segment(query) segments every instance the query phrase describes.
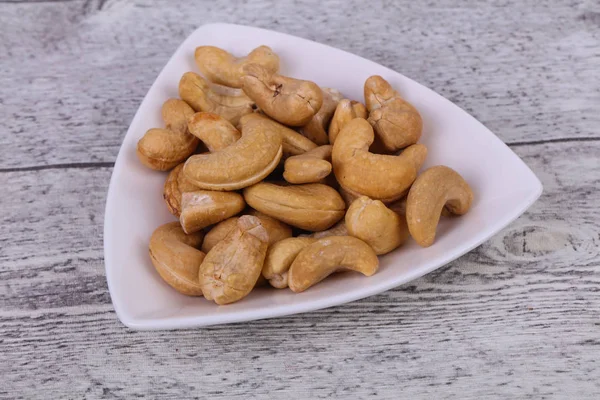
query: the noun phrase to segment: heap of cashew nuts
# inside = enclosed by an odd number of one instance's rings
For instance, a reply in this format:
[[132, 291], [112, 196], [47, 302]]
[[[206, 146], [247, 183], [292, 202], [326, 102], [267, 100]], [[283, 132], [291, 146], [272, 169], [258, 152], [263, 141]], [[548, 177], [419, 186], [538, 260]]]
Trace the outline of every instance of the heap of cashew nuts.
[[377, 272], [379, 265], [377, 256], [391, 252], [405, 243], [410, 235], [423, 248], [433, 244], [440, 215], [463, 215], [469, 210], [474, 196], [470, 187], [458, 173], [446, 166], [434, 166], [418, 174], [427, 154], [426, 146], [417, 143], [423, 133], [420, 113], [380, 76], [371, 76], [364, 84], [365, 104], [345, 98], [335, 89], [321, 88], [315, 83], [278, 74], [279, 58], [268, 46], [260, 46], [241, 59], [219, 48], [204, 46], [196, 48], [195, 61], [202, 75], [186, 72], [179, 82], [179, 99], [168, 99], [161, 110], [166, 127], [150, 129], [138, 142], [137, 154], [143, 164], [155, 170], [170, 171], [164, 186], [164, 198], [169, 211], [180, 220], [158, 227], [151, 237], [149, 245], [150, 257], [160, 276], [176, 290], [186, 295], [201, 296], [222, 305], [243, 299], [255, 286], [266, 285], [302, 292], [337, 271], [350, 270], [369, 276]]

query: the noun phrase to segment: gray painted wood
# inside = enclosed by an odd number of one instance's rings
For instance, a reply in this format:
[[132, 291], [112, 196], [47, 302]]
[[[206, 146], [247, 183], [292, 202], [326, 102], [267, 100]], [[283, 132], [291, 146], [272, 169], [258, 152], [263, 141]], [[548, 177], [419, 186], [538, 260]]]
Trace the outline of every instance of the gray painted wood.
[[[596, 1], [409, 2], [307, 1], [254, 1], [225, 6], [211, 2], [77, 1], [0, 2], [0, 186], [0, 358], [0, 398], [226, 398], [233, 399], [264, 398], [546, 398], [593, 399], [600, 398], [600, 219], [596, 205], [600, 204], [600, 4]], [[250, 24], [302, 36], [351, 51], [399, 71], [436, 90], [476, 116], [509, 144], [540, 177], [546, 191], [528, 212], [488, 242], [453, 263], [410, 284], [364, 300], [321, 311], [283, 318], [176, 332], [134, 332], [120, 325], [111, 306], [104, 274], [102, 240], [105, 195], [119, 145], [144, 94], [177, 45], [197, 26], [210, 20]]]

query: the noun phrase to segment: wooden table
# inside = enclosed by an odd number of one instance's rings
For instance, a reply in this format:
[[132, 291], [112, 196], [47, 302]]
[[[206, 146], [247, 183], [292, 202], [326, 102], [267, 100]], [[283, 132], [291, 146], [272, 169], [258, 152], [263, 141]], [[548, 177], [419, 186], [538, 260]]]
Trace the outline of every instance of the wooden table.
[[[0, 398], [189, 398], [407, 398], [600, 399], [600, 191], [600, 3], [596, 0], [581, 1], [539, 0], [403, 2], [330, 1], [252, 1], [235, 4], [109, 0], [0, 1], [0, 222]], [[474, 115], [515, 150], [544, 182], [544, 195], [525, 215], [480, 247], [451, 264], [409, 284], [362, 301], [302, 315], [202, 329], [168, 332], [136, 332], [124, 327], [115, 316], [105, 280], [102, 231], [107, 188], [120, 143], [143, 96], [176, 47], [196, 26], [213, 21], [233, 22], [274, 29], [335, 46], [386, 65], [432, 88]]]

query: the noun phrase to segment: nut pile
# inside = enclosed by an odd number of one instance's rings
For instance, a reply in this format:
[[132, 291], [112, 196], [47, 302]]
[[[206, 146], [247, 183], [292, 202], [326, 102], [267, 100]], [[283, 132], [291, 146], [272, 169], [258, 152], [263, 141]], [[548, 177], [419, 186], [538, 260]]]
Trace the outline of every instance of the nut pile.
[[423, 131], [420, 113], [380, 76], [371, 76], [364, 84], [364, 104], [344, 97], [337, 90], [279, 74], [279, 58], [268, 46], [260, 46], [241, 59], [210, 45], [196, 48], [195, 61], [202, 76], [193, 72], [184, 73], [179, 84], [180, 99], [168, 99], [162, 107], [163, 128], [152, 128], [138, 141], [137, 154], [143, 164], [155, 170], [170, 171], [164, 186], [164, 198], [169, 211], [180, 220], [160, 226], [152, 234], [149, 245], [150, 258], [160, 276], [176, 290], [186, 295], [201, 296], [218, 304], [228, 304], [242, 299], [257, 286], [266, 285], [302, 292], [337, 271], [350, 270], [370, 276], [378, 271], [378, 256], [396, 250], [411, 236], [423, 248], [433, 244], [441, 215], [461, 215], [469, 211], [473, 198], [472, 189], [458, 173], [446, 166], [434, 166], [419, 174], [428, 149], [418, 142]]

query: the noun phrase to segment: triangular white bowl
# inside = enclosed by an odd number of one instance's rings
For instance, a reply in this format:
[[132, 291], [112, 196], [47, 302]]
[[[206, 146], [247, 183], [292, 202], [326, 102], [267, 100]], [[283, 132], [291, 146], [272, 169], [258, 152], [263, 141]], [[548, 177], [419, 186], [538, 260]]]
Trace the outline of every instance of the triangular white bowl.
[[[200, 27], [185, 40], [168, 62], [146, 95], [129, 128], [117, 158], [109, 188], [105, 215], [104, 244], [107, 280], [114, 307], [120, 320], [129, 327], [136, 329], [169, 329], [195, 327], [282, 316], [329, 307], [374, 295], [415, 279], [448, 263], [479, 245], [520, 216], [542, 193], [542, 184], [524, 162], [489, 130], [469, 114], [433, 91], [392, 70], [347, 52], [297, 37], [258, 28], [226, 24], [211, 24]], [[337, 274], [299, 295], [287, 290], [263, 289], [254, 291], [241, 301], [227, 306], [218, 306], [202, 298], [187, 297], [178, 293], [162, 281], [150, 262], [148, 251], [149, 237], [156, 227], [175, 218], [168, 213], [162, 197], [163, 186], [166, 174], [149, 170], [138, 161], [135, 153], [136, 143], [149, 128], [162, 126], [160, 111], [163, 102], [170, 97], [178, 97], [178, 82], [183, 73], [197, 70], [193, 58], [195, 47], [202, 45], [215, 45], [240, 56], [263, 43], [271, 47], [281, 58], [283, 74], [313, 81], [321, 86], [336, 88], [349, 98], [363, 101], [363, 84], [367, 77], [377, 74], [385, 78], [420, 111], [424, 121], [422, 141], [430, 150], [424, 168], [439, 164], [450, 166], [459, 172], [472, 186], [475, 196], [473, 207], [466, 216], [442, 221], [434, 246], [424, 249], [411, 241], [396, 251], [380, 258], [381, 267], [378, 273], [368, 278], [356, 273]]]

